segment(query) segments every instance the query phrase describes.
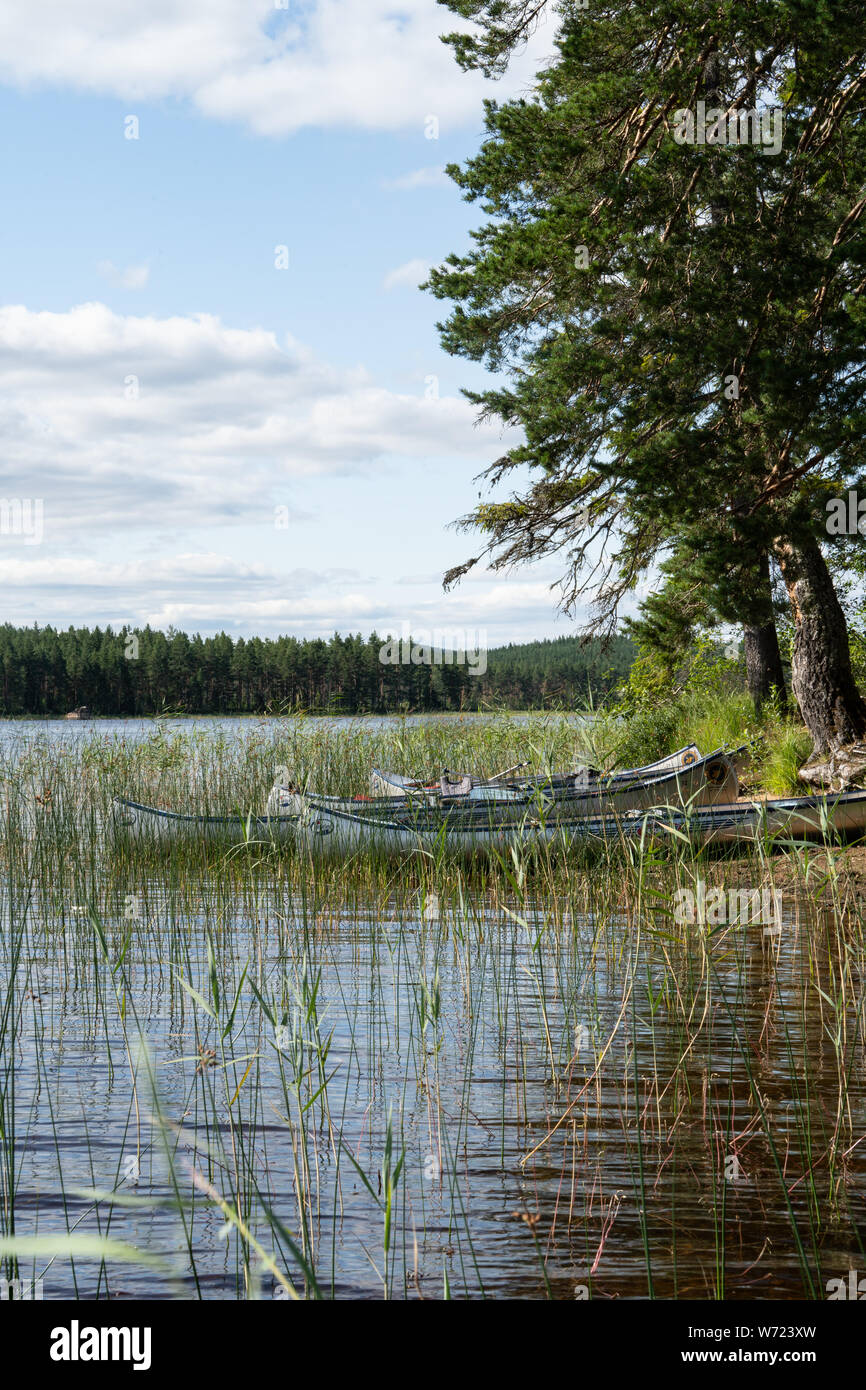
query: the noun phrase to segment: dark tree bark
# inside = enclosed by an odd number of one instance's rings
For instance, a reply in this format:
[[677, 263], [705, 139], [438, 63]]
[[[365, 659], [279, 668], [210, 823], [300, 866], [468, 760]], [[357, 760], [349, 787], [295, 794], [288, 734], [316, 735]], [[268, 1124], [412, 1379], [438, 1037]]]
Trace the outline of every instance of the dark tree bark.
[[847, 624], [822, 553], [816, 541], [800, 542], [781, 538], [775, 542], [774, 549], [791, 605], [795, 627], [792, 663], [792, 688], [803, 718], [813, 738], [813, 755], [835, 750], [866, 737], [866, 706], [857, 689], [851, 669]]
[[786, 705], [786, 688], [775, 622], [771, 619], [768, 623], [758, 626], [747, 626], [744, 630], [744, 649], [748, 692], [759, 715], [766, 702], [775, 701], [782, 711]]
[[769, 555], [762, 553], [758, 562], [758, 605], [751, 624], [746, 624], [744, 630], [744, 650], [748, 691], [758, 714], [768, 701], [775, 700], [782, 711], [786, 705], [786, 686], [773, 611]]

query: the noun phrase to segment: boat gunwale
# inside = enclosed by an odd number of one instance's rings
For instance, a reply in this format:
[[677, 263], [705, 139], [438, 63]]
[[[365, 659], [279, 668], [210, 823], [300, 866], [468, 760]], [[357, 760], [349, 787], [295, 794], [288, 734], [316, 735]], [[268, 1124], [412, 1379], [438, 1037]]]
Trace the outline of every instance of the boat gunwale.
[[[558, 806], [566, 804], [571, 800], [578, 801], [618, 794], [615, 777], [607, 781], [556, 791], [551, 780], [513, 787], [507, 781], [496, 785], [516, 791], [512, 801], [502, 800], [503, 805], [536, 804], [535, 798], [549, 790]], [[736, 774], [736, 759], [748, 745], [742, 745], [731, 754], [721, 746], [685, 767], [664, 769], [651, 777], [643, 778], [623, 775], [622, 794], [634, 794], [646, 789], [650, 790], [662, 783], [674, 785], [682, 779], [691, 778], [702, 768], [720, 758], [728, 761], [732, 773]], [[362, 797], [350, 798], [306, 791], [295, 792], [283, 783], [277, 782], [271, 790], [317, 798], [319, 802], [342, 809], [353, 802], [369, 805], [394, 806], [419, 805], [423, 797], [437, 795], [437, 788], [433, 786], [414, 789], [395, 796]], [[471, 803], [469, 797], [455, 797], [451, 799], [454, 806], [468, 807]], [[496, 804], [492, 798], [489, 803], [478, 797], [475, 804], [481, 806]], [[555, 774], [568, 777], [569, 781], [578, 774]], [[372, 772], [382, 775], [379, 769], [373, 768]], [[482, 789], [489, 784], [478, 783]]]
[[[569, 819], [550, 822], [548, 829], [557, 830], [602, 823], [620, 825], [624, 822], [631, 826], [666, 814], [681, 823], [731, 824], [746, 817], [759, 816], [764, 812], [799, 813], [852, 805], [866, 800], [866, 789], [855, 789], [848, 792], [826, 794], [816, 793], [805, 797], [779, 798], [770, 800], [721, 803], [708, 806], [685, 807], [669, 803], [660, 803], [655, 806], [616, 811], [615, 807], [605, 812], [586, 816], [576, 815]], [[443, 819], [438, 825], [421, 827], [369, 817], [341, 806], [333, 807], [312, 794], [303, 794], [308, 806], [319, 814], [362, 824], [373, 830], [380, 827], [407, 832], [427, 833], [443, 830], [449, 834], [475, 832], [486, 827], [471, 823], [448, 825]], [[525, 821], [498, 822], [493, 821], [488, 828], [505, 830], [520, 829]]]
[[[448, 806], [436, 822], [411, 822], [370, 815], [345, 803], [335, 805], [313, 794], [299, 793], [302, 808], [294, 815], [229, 814], [217, 816], [175, 811], [142, 803], [126, 797], [114, 797], [114, 806], [171, 824], [194, 828], [239, 829], [249, 825], [264, 830], [287, 827], [304, 831], [306, 811], [372, 832], [388, 832], [411, 837], [482, 835], [521, 833], [528, 829], [565, 833], [574, 831], [590, 834], [597, 830], [635, 831], [647, 826], [694, 829], [703, 831], [724, 830], [754, 819], [756, 830], [772, 814], [795, 816], [826, 813], [830, 818], [837, 810], [866, 804], [866, 788], [764, 800], [748, 800], [691, 807], [666, 803], [646, 807], [579, 814], [546, 822], [536, 816], [504, 821], [491, 814], [492, 803], [479, 802], [467, 816], [468, 807]], [[866, 833], [866, 825], [851, 830]], [[815, 828], [820, 830], [820, 819], [815, 820]], [[463, 812], [459, 819], [452, 813]]]

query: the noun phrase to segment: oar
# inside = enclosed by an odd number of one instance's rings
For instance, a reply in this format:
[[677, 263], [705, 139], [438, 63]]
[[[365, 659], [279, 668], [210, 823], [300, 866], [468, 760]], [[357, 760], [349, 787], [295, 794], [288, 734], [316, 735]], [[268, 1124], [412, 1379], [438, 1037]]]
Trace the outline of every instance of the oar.
[[495, 775], [487, 780], [490, 782], [494, 782], [506, 776], [523, 768], [530, 766], [529, 761], [523, 761]]

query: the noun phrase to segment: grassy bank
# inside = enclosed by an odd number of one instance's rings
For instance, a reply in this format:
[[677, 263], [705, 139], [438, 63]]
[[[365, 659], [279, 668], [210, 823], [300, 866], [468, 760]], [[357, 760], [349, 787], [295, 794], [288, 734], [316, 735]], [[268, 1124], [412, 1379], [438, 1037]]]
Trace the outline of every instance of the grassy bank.
[[807, 791], [797, 772], [810, 754], [812, 743], [808, 732], [799, 721], [781, 716], [771, 705], [757, 718], [751, 700], [743, 691], [689, 690], [670, 700], [649, 701], [624, 713], [617, 709], [600, 711], [584, 735], [588, 753], [603, 765], [633, 766], [648, 762], [675, 748], [694, 742], [705, 753], [721, 747], [733, 749], [746, 744], [748, 751], [743, 780], [747, 790], [783, 796]]

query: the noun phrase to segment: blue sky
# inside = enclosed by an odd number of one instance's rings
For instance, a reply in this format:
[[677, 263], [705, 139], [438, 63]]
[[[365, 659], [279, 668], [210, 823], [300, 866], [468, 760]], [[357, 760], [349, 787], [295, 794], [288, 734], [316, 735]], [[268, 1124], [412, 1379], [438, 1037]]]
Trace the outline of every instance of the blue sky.
[[[415, 288], [426, 266], [466, 247], [480, 214], [439, 171], [478, 148], [483, 91], [505, 98], [523, 88], [551, 44], [539, 33], [503, 86], [461, 73], [437, 37], [451, 19], [433, 0], [412, 0], [397, 11], [379, 0], [328, 0], [286, 11], [236, 0], [164, 0], [146, 9], [126, 0], [52, 0], [30, 14], [0, 8], [0, 123], [15, 134], [0, 154], [6, 211], [0, 231], [0, 419], [4, 497], [42, 500], [42, 534], [0, 533], [5, 620], [20, 623], [130, 623], [251, 634], [417, 629], [484, 632], [491, 644], [574, 630], [555, 610], [555, 563], [503, 578], [481, 571], [444, 596], [440, 574], [479, 543], [448, 528], [477, 498], [475, 476], [504, 446], [496, 430], [478, 428], [459, 388], [482, 380], [479, 368], [442, 354], [434, 324], [446, 307]], [[277, 247], [287, 247], [289, 269], [276, 268]], [[134, 115], [139, 138], [125, 138]]]

